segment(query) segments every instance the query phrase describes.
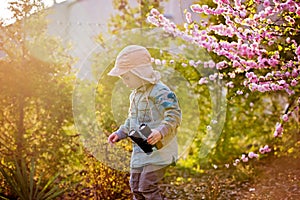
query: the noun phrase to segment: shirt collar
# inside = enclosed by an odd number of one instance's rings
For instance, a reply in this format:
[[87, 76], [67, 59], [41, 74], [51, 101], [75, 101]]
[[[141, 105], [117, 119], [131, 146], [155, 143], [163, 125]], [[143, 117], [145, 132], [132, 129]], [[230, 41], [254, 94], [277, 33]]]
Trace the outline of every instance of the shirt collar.
[[135, 89], [136, 92], [143, 92], [147, 91], [150, 87], [154, 85], [155, 84], [148, 83], [147, 84], [143, 84], [143, 85]]

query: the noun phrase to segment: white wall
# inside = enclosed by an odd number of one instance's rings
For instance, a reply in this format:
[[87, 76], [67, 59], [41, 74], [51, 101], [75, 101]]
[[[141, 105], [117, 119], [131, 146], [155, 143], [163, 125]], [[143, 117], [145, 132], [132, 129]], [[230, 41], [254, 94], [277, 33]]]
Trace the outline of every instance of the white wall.
[[[49, 27], [49, 33], [64, 38], [66, 43], [70, 41], [73, 47], [72, 56], [76, 57], [79, 59], [77, 63], [74, 67], [80, 67], [90, 53], [98, 45], [95, 41], [95, 37], [101, 33], [106, 35], [107, 29], [107, 22], [110, 16], [117, 12], [113, 8], [111, 0], [69, 0], [64, 3], [56, 4], [50, 9], [51, 13], [49, 17], [50, 22]], [[165, 7], [165, 14], [173, 20], [174, 22], [179, 24], [185, 21], [183, 13], [184, 9], [188, 8], [189, 3], [193, 0], [170, 0], [162, 5]], [[130, 0], [131, 6], [137, 6], [136, 0]]]

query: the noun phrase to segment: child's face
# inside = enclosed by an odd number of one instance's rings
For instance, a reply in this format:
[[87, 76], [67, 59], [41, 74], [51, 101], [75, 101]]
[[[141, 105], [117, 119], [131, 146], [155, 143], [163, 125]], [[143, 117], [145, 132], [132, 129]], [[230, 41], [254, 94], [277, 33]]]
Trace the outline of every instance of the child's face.
[[142, 85], [144, 81], [140, 78], [129, 71], [122, 75], [120, 77], [125, 85], [129, 88], [132, 89], [138, 88], [138, 87], [142, 86]]

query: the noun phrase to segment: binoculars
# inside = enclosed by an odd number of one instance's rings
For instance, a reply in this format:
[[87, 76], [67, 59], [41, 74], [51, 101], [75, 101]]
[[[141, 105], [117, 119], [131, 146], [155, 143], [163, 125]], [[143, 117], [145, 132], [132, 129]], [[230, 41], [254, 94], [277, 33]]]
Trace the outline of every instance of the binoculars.
[[139, 127], [139, 131], [133, 130], [132, 129], [129, 133], [129, 137], [142, 149], [145, 153], [150, 154], [154, 151], [153, 150], [152, 148], [155, 147], [158, 149], [162, 148], [162, 144], [161, 141], [157, 142], [155, 145], [151, 145], [146, 141], [148, 140], [141, 137], [140, 133], [144, 135], [147, 139], [149, 136], [152, 132], [150, 128], [147, 124], [141, 124]]

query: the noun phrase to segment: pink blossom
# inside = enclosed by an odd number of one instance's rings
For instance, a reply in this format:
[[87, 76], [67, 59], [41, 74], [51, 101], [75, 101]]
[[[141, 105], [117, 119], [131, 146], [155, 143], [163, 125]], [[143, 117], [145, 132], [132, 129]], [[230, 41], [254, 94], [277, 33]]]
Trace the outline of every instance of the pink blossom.
[[274, 44], [274, 41], [269, 41], [268, 44], [270, 46]]
[[266, 92], [268, 90], [264, 89], [266, 88], [261, 85], [258, 85], [258, 88], [257, 88], [259, 92]]
[[218, 70], [225, 68], [227, 63], [226, 61], [222, 61], [216, 64], [216, 69], [220, 69]]
[[203, 62], [200, 60], [199, 60], [194, 64], [199, 65]]
[[226, 4], [230, 4], [230, 1], [228, 0], [220, 0], [222, 3]]
[[231, 81], [227, 83], [226, 82], [226, 86], [230, 88], [233, 88], [234, 87], [234, 83]]
[[295, 91], [289, 88], [285, 88], [285, 90], [288, 94], [290, 96], [296, 93], [295, 92]]
[[297, 69], [293, 69], [292, 73], [292, 77], [296, 78], [299, 74], [298, 70]]
[[299, 16], [300, 16], [300, 6], [297, 6], [296, 14]]
[[239, 13], [240, 17], [245, 18], [246, 16], [246, 12], [244, 11], [240, 11], [240, 15]]
[[191, 24], [193, 22], [191, 13], [190, 12], [186, 12], [185, 16], [188, 24]]
[[297, 48], [295, 53], [297, 54], [295, 55], [300, 55], [300, 44]]
[[258, 87], [258, 91], [262, 92], [266, 92], [271, 90], [269, 83], [261, 83]]
[[237, 61], [234, 60], [233, 63], [233, 67], [237, 68], [238, 67], [242, 65]]
[[235, 5], [236, 7], [240, 7], [241, 5], [241, 0], [235, 0], [234, 3], [235, 1]]
[[286, 81], [284, 80], [280, 80], [278, 81], [277, 81], [279, 85], [285, 85], [286, 83]]
[[263, 154], [270, 152], [271, 150], [268, 145], [264, 145], [266, 146], [260, 148], [259, 151], [262, 155]]
[[201, 20], [200, 23], [201, 26], [206, 27], [208, 23], [207, 21]]
[[288, 16], [285, 16], [285, 20], [292, 24], [296, 23], [295, 22], [295, 21], [292, 17]]
[[273, 76], [272, 73], [267, 73], [265, 77], [266, 80], [271, 80]]
[[189, 65], [191, 66], [195, 66], [196, 65], [194, 60], [189, 60]]
[[234, 72], [230, 72], [229, 74], [228, 72], [229, 77], [233, 79], [234, 77], [235, 79], [236, 75]]
[[265, 145], [264, 148], [265, 152], [268, 152], [266, 153], [271, 152], [271, 147], [270, 149], [268, 145]]
[[248, 72], [245, 74], [248, 79], [253, 78], [251, 77], [256, 77], [254, 73], [255, 72]]
[[190, 6], [191, 10], [196, 13], [202, 13], [203, 12], [203, 8], [198, 4], [194, 4]]
[[[270, 28], [269, 24], [274, 24], [275, 19], [271, 16], [275, 16], [279, 13], [285, 13], [284, 17], [287, 22], [294, 23], [296, 18], [293, 13], [300, 16], [300, 5], [293, 0], [288, 0], [284, 2], [277, 0], [254, 0], [257, 5], [263, 3], [263, 7], [258, 9], [257, 13], [253, 13], [253, 17], [247, 18], [248, 8], [243, 5], [241, 0], [236, 0], [229, 5], [229, 0], [213, 0], [217, 4], [216, 8], [211, 8], [206, 5], [201, 6], [196, 3], [190, 7], [193, 12], [211, 15], [218, 15], [224, 17], [226, 24], [209, 24], [203, 20], [193, 27], [185, 23], [185, 30], [176, 27], [178, 26], [167, 19], [155, 9], [151, 10], [149, 18], [150, 22], [176, 37], [179, 37], [189, 42], [197, 44], [200, 47], [212, 52], [221, 57], [225, 57], [225, 59], [229, 61], [216, 63], [204, 62], [204, 67], [209, 68], [226, 69], [225, 77], [235, 78], [236, 74], [247, 72], [243, 80], [236, 80], [242, 83], [252, 91], [257, 91], [264, 92], [285, 90], [290, 95], [295, 93], [292, 88], [298, 86], [298, 78], [299, 74], [298, 67], [300, 60], [300, 46], [295, 40], [290, 38], [293, 33], [294, 29], [282, 36], [282, 31]], [[269, 46], [275, 42], [277, 44], [279, 37], [286, 38], [286, 44], [281, 44], [284, 48], [288, 45], [292, 47], [296, 56], [288, 61], [285, 57], [281, 57], [278, 50], [275, 50], [269, 53], [265, 46], [265, 41], [269, 41]], [[277, 123], [274, 133], [274, 137], [280, 137], [283, 132], [282, 124]], [[219, 76], [213, 74], [208, 77], [200, 78], [199, 84], [207, 83], [209, 79], [214, 80]], [[218, 36], [236, 37], [234, 41], [225, 41], [219, 37], [212, 36], [211, 31]], [[186, 13], [187, 23], [193, 23], [191, 13]], [[242, 89], [242, 84], [236, 83], [237, 93], [241, 93]], [[227, 82], [226, 86], [234, 88], [233, 82]], [[248, 154], [248, 158], [245, 154], [244, 160], [253, 157]], [[263, 75], [259, 77], [251, 71]], [[285, 121], [287, 116], [282, 116], [282, 120]]]
[[218, 122], [218, 121], [214, 119], [212, 120], [211, 121], [212, 124], [217, 124]]
[[250, 159], [254, 158], [258, 158], [259, 156], [260, 155], [253, 153], [255, 152], [250, 152], [249, 151], [248, 156]]
[[164, 23], [168, 23], [169, 21], [169, 20], [165, 18], [163, 14], [159, 14], [158, 17], [158, 19]]
[[162, 64], [160, 59], [155, 59], [155, 65], [161, 65]]
[[208, 131], [212, 130], [212, 128], [209, 124], [206, 128]]
[[293, 1], [289, 1], [287, 2], [289, 7], [289, 9], [288, 7], [289, 12], [295, 12], [296, 10], [295, 6], [295, 2]]
[[243, 93], [243, 91], [239, 90], [236, 92], [238, 95], [242, 95]]
[[249, 89], [252, 91], [256, 91], [258, 89], [258, 85], [256, 83], [253, 83], [249, 84]]
[[274, 5], [278, 5], [280, 2], [280, 0], [274, 0], [272, 1], [276, 4]]
[[213, 81], [216, 79], [216, 76], [212, 74], [210, 76], [209, 74], [209, 78], [212, 82]]
[[214, 68], [215, 66], [215, 62], [213, 60], [209, 60], [211, 61], [208, 61], [208, 64], [209, 68]]
[[267, 23], [270, 24], [274, 23], [271, 19], [267, 19]]
[[291, 86], [296, 86], [298, 83], [298, 81], [294, 79], [291, 81]]
[[147, 21], [155, 25], [155, 26], [159, 26], [159, 22], [158, 21], [155, 17], [151, 16], [148, 16], [147, 19]]
[[202, 77], [199, 81], [199, 83], [200, 85], [208, 83], [207, 78], [206, 77]]
[[282, 70], [286, 70], [287, 69], [287, 65], [282, 65], [281, 68]]
[[252, 77], [251, 76], [250, 81], [252, 83], [258, 83], [258, 79], [256, 75]]
[[265, 150], [262, 146], [259, 150], [260, 153], [263, 154], [265, 153]]
[[275, 67], [279, 62], [277, 59], [273, 58], [272, 57], [269, 61], [269, 64], [273, 67]]
[[154, 8], [152, 8], [150, 12], [152, 16], [153, 15], [159, 15], [160, 14], [158, 10]]
[[282, 116], [282, 120], [285, 122], [287, 122], [289, 118], [287, 114], [285, 114]]
[[283, 128], [281, 123], [277, 123], [275, 129], [274, 133], [274, 137], [281, 137], [283, 132]]
[[271, 90], [276, 91], [277, 90], [276, 87], [277, 89], [277, 84], [273, 83], [271, 83], [270, 86]]
[[204, 62], [203, 65], [204, 68], [208, 68], [208, 62]]
[[248, 157], [244, 154], [242, 154], [241, 160], [244, 162], [248, 162], [249, 161]]

